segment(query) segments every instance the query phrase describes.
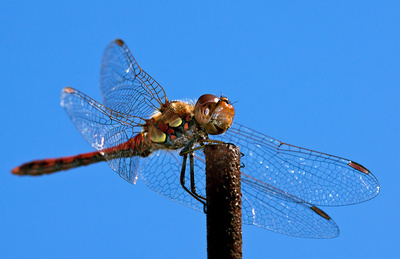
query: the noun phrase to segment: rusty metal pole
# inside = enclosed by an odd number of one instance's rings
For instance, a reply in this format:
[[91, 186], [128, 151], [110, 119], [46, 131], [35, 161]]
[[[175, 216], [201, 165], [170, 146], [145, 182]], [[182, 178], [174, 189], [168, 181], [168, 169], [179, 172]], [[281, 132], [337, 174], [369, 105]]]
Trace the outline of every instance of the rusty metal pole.
[[207, 205], [207, 250], [209, 259], [220, 258], [242, 258], [242, 232], [241, 207], [240, 149], [232, 144], [219, 144], [217, 145], [207, 145], [204, 150], [206, 158], [206, 183]]

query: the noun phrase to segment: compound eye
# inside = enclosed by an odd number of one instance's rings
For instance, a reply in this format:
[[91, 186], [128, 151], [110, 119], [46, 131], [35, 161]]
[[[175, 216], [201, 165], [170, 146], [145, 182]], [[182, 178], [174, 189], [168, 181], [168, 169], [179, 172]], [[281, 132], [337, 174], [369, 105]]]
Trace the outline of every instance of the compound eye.
[[196, 106], [205, 106], [207, 104], [214, 103], [218, 103], [219, 99], [217, 96], [210, 94], [204, 94], [206, 95], [202, 95], [198, 100], [196, 104]]
[[209, 94], [205, 94], [200, 97], [197, 102], [195, 106], [195, 117], [196, 121], [200, 124], [203, 125], [209, 122], [211, 118], [214, 109], [219, 101], [219, 99], [217, 96]]

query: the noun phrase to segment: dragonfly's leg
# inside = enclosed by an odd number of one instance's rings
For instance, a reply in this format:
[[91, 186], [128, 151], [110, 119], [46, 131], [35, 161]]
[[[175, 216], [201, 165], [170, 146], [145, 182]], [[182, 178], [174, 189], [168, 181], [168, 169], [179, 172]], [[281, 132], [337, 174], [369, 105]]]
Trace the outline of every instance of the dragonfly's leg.
[[193, 139], [191, 140], [190, 140], [188, 144], [181, 150], [179, 154], [180, 156], [184, 156], [184, 155], [189, 153], [192, 152], [192, 148], [194, 143], [194, 139]]
[[189, 154], [190, 162], [190, 170], [191, 192], [200, 199], [206, 201], [206, 198], [198, 194], [197, 195], [195, 184], [194, 167], [194, 154], [192, 153]]
[[201, 145], [195, 148], [186, 148], [186, 147], [181, 150], [180, 154], [181, 156], [189, 153], [192, 153], [197, 150], [204, 148], [205, 145]]
[[194, 194], [196, 194], [195, 182], [194, 171], [194, 154], [193, 152], [189, 154], [190, 162], [190, 180], [191, 192]]
[[210, 144], [226, 144], [228, 143], [219, 140], [205, 139], [201, 141], [204, 142], [208, 142]]
[[185, 186], [185, 175], [187, 159], [187, 155], [183, 155], [182, 168], [181, 167], [180, 183], [183, 188], [188, 192], [189, 192]]
[[204, 142], [206, 142], [209, 144], [229, 144], [234, 145], [230, 143], [226, 143], [222, 141], [216, 140], [204, 139], [206, 140], [201, 140], [200, 146], [193, 148], [192, 148], [194, 141], [195, 140], [191, 140], [188, 145], [183, 148], [180, 153], [181, 156], [185, 154], [187, 154], [195, 151], [201, 149], [203, 149], [205, 146]]
[[[187, 160], [187, 154], [183, 154], [183, 159], [181, 173], [180, 178], [180, 182], [183, 189], [190, 194], [190, 195], [203, 204], [204, 208], [204, 213], [206, 210], [206, 205], [205, 201], [198, 197], [198, 195], [193, 193], [187, 188], [186, 189], [185, 182], [185, 176]], [[194, 179], [194, 174], [193, 177]], [[194, 169], [194, 166], [193, 167]]]
[[[208, 140], [203, 140], [201, 141], [201, 145], [195, 148], [192, 148], [194, 143], [194, 140], [192, 140], [181, 150], [180, 155], [183, 156], [184, 162], [183, 160], [181, 175], [181, 184], [185, 191], [186, 191], [193, 197], [204, 205], [204, 212], [206, 213], [207, 209], [206, 202], [206, 198], [200, 195], [196, 192], [195, 182], [194, 169], [194, 151], [204, 148], [205, 146], [204, 142], [207, 142], [209, 144], [220, 144], [235, 145], [231, 143], [227, 143], [217, 140], [212, 140], [206, 139]], [[190, 191], [186, 188], [185, 183], [185, 173], [187, 160], [187, 156], [189, 153], [190, 163]]]

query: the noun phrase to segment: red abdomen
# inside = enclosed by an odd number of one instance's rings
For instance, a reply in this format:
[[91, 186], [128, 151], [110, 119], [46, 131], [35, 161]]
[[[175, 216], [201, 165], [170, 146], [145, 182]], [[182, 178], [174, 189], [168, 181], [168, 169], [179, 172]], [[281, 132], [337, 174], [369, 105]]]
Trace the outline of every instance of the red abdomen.
[[94, 152], [81, 154], [74, 156], [55, 158], [40, 160], [35, 160], [31, 162], [26, 163], [13, 169], [11, 173], [18, 175], [27, 175], [36, 176], [46, 174], [50, 174], [58, 171], [71, 169], [72, 168], [87, 165], [105, 160], [104, 156], [100, 154], [99, 150]]
[[117, 146], [98, 151], [71, 156], [58, 158], [54, 158], [39, 160], [35, 160], [21, 165], [13, 169], [12, 173], [16, 175], [24, 175], [37, 176], [45, 174], [49, 174], [64, 170], [66, 170], [81, 166], [84, 166], [103, 161], [114, 158], [132, 156], [146, 156], [151, 153], [151, 148], [141, 132], [133, 138]]

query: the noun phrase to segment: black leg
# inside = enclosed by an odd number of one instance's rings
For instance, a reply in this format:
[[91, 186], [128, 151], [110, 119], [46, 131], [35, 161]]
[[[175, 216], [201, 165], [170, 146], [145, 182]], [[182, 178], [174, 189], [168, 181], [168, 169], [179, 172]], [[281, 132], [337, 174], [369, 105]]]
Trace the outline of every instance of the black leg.
[[191, 187], [191, 191], [194, 195], [203, 200], [206, 201], [206, 198], [198, 194], [197, 195], [195, 184], [195, 180], [194, 163], [194, 154], [192, 153], [189, 154], [190, 162], [190, 173]]
[[[187, 192], [193, 197], [204, 205], [204, 213], [207, 213], [207, 209], [206, 198], [198, 194], [197, 194], [195, 185], [194, 164], [194, 151], [201, 149], [205, 147], [204, 142], [207, 143], [215, 143], [231, 145], [235, 146], [234, 144], [230, 143], [226, 143], [221, 141], [215, 140], [210, 140], [206, 139], [208, 140], [202, 140], [202, 142], [200, 146], [193, 148], [194, 140], [192, 140], [181, 150], [180, 155], [183, 156], [183, 161], [181, 175], [181, 184], [185, 191]], [[189, 153], [190, 163], [190, 192], [187, 187], [186, 189], [185, 182], [185, 173], [187, 161], [187, 156]], [[242, 162], [242, 167], [244, 167], [244, 165]]]
[[197, 200], [201, 201], [203, 204], [203, 212], [206, 213], [207, 213], [207, 209], [206, 198], [198, 194], [197, 194], [195, 185], [194, 166], [194, 156], [193, 152], [189, 154], [190, 162], [190, 173], [191, 191], [191, 195], [192, 193], [193, 197], [197, 197]]
[[193, 152], [189, 154], [190, 162], [190, 181], [191, 191], [193, 194], [197, 194], [196, 191], [195, 185], [194, 168], [194, 156]]
[[[180, 181], [182, 188], [198, 201], [202, 203], [204, 206], [204, 212], [206, 207], [205, 199], [194, 192], [193, 194], [187, 187], [186, 189], [185, 182], [185, 176], [187, 160], [187, 154], [183, 154], [183, 159], [181, 173], [180, 177]], [[193, 164], [191, 160], [190, 164], [191, 164], [190, 167], [191, 184], [191, 188], [195, 190], [194, 184], [192, 186], [192, 182], [194, 183], [194, 162]], [[192, 170], [193, 172], [193, 178], [192, 175]], [[193, 158], [190, 159], [192, 160]], [[192, 169], [193, 166], [193, 171]], [[203, 201], [202, 198], [204, 199]]]
[[180, 183], [183, 188], [187, 191], [188, 191], [185, 186], [185, 175], [187, 159], [187, 155], [185, 155], [187, 154], [183, 155], [182, 168], [181, 167]]

